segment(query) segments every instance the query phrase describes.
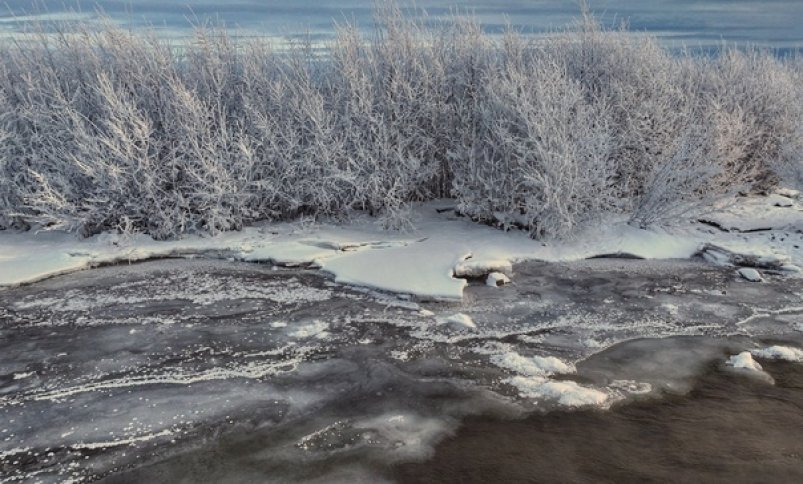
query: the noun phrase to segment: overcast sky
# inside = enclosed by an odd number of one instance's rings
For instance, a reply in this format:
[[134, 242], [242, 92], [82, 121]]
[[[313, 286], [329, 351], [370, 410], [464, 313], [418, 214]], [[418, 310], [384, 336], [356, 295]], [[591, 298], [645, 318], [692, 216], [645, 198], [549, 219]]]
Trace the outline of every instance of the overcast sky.
[[[0, 0], [0, 29], [8, 33], [19, 31], [33, 18], [55, 18], [64, 20], [94, 19], [96, 10], [101, 10], [119, 24], [139, 28], [150, 25], [166, 36], [182, 36], [190, 32], [190, 22], [214, 19], [248, 34], [275, 36], [291, 36], [305, 32], [324, 37], [330, 34], [333, 20], [355, 19], [361, 27], [370, 27], [373, 0], [199, 0], [104, 0], [77, 2], [67, 0]], [[614, 24], [626, 19], [632, 30], [653, 32], [670, 44], [707, 45], [723, 41], [758, 44], [782, 49], [803, 48], [803, 0], [590, 0], [591, 7], [606, 24]], [[435, 18], [447, 15], [452, 7], [467, 9], [476, 15], [488, 31], [498, 30], [508, 21], [517, 28], [534, 33], [557, 29], [568, 23], [580, 11], [576, 0], [418, 0], [416, 4]]]

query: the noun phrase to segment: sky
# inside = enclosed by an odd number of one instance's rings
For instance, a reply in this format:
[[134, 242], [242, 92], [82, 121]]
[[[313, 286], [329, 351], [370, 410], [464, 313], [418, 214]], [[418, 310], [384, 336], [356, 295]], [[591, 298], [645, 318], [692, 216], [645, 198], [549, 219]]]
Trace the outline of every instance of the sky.
[[[303, 34], [316, 39], [331, 36], [333, 21], [356, 21], [359, 26], [369, 30], [374, 0], [199, 0], [102, 0], [77, 2], [69, 0], [0, 0], [0, 33], [9, 36], [21, 31], [33, 20], [94, 21], [101, 10], [116, 23], [126, 27], [155, 29], [163, 37], [182, 37], [191, 33], [193, 24], [210, 20], [221, 22], [245, 35], [292, 38]], [[803, 0], [588, 0], [592, 9], [605, 24], [614, 25], [626, 20], [631, 30], [655, 33], [666, 44], [677, 46], [707, 46], [723, 43], [754, 44], [784, 50], [803, 49]], [[488, 32], [500, 31], [507, 23], [525, 32], [537, 34], [561, 28], [578, 15], [580, 0], [416, 0], [415, 5], [426, 10], [431, 20], [446, 17], [454, 7], [473, 13]]]

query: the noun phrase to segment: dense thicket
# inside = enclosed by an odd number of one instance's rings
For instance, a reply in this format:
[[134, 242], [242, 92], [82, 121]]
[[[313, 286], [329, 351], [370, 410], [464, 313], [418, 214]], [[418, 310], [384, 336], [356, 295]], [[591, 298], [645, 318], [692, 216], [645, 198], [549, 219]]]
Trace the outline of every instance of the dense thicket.
[[668, 53], [652, 37], [602, 29], [588, 16], [561, 33], [534, 40], [512, 32], [489, 38], [473, 20], [461, 19], [428, 29], [391, 9], [381, 14], [375, 34], [363, 37], [355, 27], [340, 28], [337, 38], [320, 50], [303, 45], [275, 53], [265, 41], [236, 42], [224, 32], [204, 30], [180, 49], [156, 38], [109, 28], [62, 35], [42, 34], [33, 42], [0, 45], [0, 228], [35, 224], [93, 233], [106, 229], [139, 230], [163, 239], [191, 231], [214, 232], [239, 228], [256, 220], [290, 219], [299, 215], [345, 216], [359, 209], [377, 214], [389, 227], [407, 224], [408, 202], [454, 196], [462, 213], [482, 222], [527, 228], [535, 236], [562, 236], [604, 213], [624, 213], [641, 226], [678, 217], [692, 208], [738, 189], [772, 185], [781, 177], [799, 185], [803, 180], [803, 71], [799, 62], [756, 51], [726, 49], [714, 57]]

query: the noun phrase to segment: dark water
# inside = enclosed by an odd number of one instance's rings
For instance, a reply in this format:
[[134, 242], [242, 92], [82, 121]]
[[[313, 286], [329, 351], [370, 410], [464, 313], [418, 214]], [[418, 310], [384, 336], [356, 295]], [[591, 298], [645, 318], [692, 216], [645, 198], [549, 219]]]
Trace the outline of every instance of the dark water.
[[687, 395], [666, 395], [662, 398], [620, 405], [609, 411], [554, 412], [519, 420], [503, 420], [488, 418], [469, 418], [456, 434], [439, 444], [433, 457], [425, 462], [403, 464], [393, 468], [392, 477], [399, 482], [434, 483], [531, 482], [803, 482], [803, 368], [800, 364], [764, 362], [764, 368], [775, 378], [776, 386], [720, 370], [714, 364], [695, 381], [693, 390]]
[[[569, 264], [528, 263], [515, 267], [513, 284], [496, 289], [472, 280], [462, 303], [415, 303], [401, 298], [334, 283], [319, 272], [213, 260], [162, 260], [104, 268], [58, 277], [32, 285], [0, 291], [0, 482], [252, 482], [523, 481], [672, 480], [676, 477], [755, 479], [800, 476], [801, 365], [761, 361], [776, 383], [724, 366], [730, 355], [775, 345], [803, 348], [803, 279], [768, 273], [764, 284], [745, 283], [733, 269], [712, 267], [697, 261], [596, 260]], [[477, 328], [445, 323], [457, 311], [471, 316]], [[544, 363], [564, 367], [559, 371], [539, 370]]]

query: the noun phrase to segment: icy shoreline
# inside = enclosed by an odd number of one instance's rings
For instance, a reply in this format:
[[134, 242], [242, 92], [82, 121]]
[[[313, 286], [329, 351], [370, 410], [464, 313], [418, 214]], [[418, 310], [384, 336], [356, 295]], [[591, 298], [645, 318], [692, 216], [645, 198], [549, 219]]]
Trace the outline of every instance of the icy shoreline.
[[513, 263], [531, 260], [566, 262], [596, 257], [625, 256], [649, 259], [687, 259], [699, 254], [713, 264], [766, 268], [796, 274], [803, 263], [803, 206], [793, 198], [781, 197], [789, 203], [779, 207], [777, 196], [743, 198], [729, 209], [671, 229], [639, 229], [619, 220], [611, 220], [568, 241], [541, 241], [530, 239], [523, 231], [504, 232], [454, 215], [448, 200], [418, 205], [414, 214], [416, 230], [406, 233], [381, 230], [372, 218], [359, 218], [345, 224], [264, 224], [214, 237], [191, 236], [180, 240], [156, 241], [145, 235], [126, 236], [108, 233], [85, 239], [63, 232], [28, 232], [0, 231], [0, 287], [26, 284], [56, 275], [112, 263], [140, 261], [154, 258], [202, 256], [288, 266], [312, 266], [332, 274], [336, 282], [414, 296], [423, 300], [460, 300], [469, 277], [484, 277], [493, 272], [510, 274]]

